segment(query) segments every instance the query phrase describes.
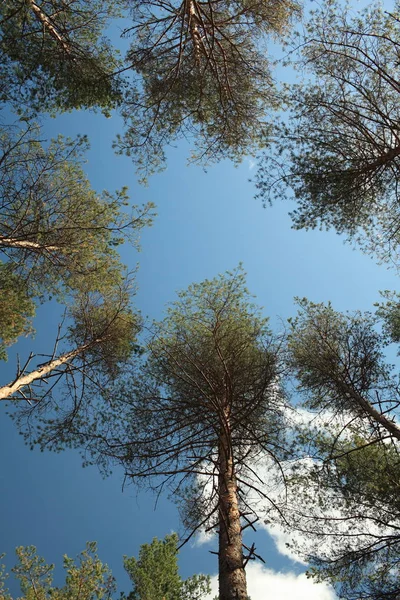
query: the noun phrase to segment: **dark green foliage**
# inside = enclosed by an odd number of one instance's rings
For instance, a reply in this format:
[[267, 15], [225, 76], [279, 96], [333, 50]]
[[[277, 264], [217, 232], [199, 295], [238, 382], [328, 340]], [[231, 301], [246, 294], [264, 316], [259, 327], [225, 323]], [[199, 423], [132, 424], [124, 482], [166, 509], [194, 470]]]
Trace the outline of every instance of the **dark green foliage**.
[[240, 161], [243, 156], [256, 151], [269, 128], [268, 111], [277, 106], [277, 94], [274, 88], [265, 43], [267, 35], [282, 36], [291, 19], [299, 10], [298, 4], [290, 0], [272, 0], [250, 3], [240, 0], [233, 2], [218, 0], [214, 2], [192, 0], [185, 2], [146, 0], [130, 2], [133, 24], [126, 33], [134, 38], [126, 60], [140, 76], [138, 87], [132, 85], [124, 96], [122, 111], [127, 127], [126, 133], [119, 137], [116, 145], [119, 150], [133, 156], [139, 170], [144, 176], [163, 166], [165, 147], [182, 138], [195, 139], [195, 150], [191, 159], [204, 164], [227, 158]]
[[154, 539], [151, 544], [145, 544], [141, 546], [138, 559], [125, 557], [124, 565], [133, 584], [133, 590], [127, 595], [127, 600], [200, 600], [210, 593], [210, 577], [203, 575], [195, 575], [183, 581], [179, 574], [177, 561], [178, 555], [177, 549], [178, 538], [176, 534], [166, 535], [164, 540]]
[[14, 105], [17, 109], [26, 108], [29, 112], [62, 111], [74, 109], [99, 107], [107, 114], [120, 98], [119, 82], [112, 74], [119, 65], [118, 53], [103, 35], [112, 18], [118, 15], [122, 3], [105, 0], [81, 0], [73, 2], [64, 2], [60, 0], [4, 0], [0, 5], [0, 100]]
[[366, 250], [377, 253], [381, 259], [397, 260], [400, 216], [398, 191], [400, 146], [399, 127], [399, 64], [398, 57], [400, 46], [399, 3], [388, 13], [378, 2], [355, 15], [349, 6], [331, 0], [312, 13], [301, 46], [300, 68], [308, 70], [311, 77], [307, 84], [290, 87], [286, 99], [291, 113], [290, 120], [276, 130], [276, 147], [269, 149], [263, 158], [258, 176], [258, 189], [265, 201], [288, 195], [288, 188], [293, 190], [298, 206], [292, 214], [295, 228], [333, 227], [338, 232], [359, 240]]

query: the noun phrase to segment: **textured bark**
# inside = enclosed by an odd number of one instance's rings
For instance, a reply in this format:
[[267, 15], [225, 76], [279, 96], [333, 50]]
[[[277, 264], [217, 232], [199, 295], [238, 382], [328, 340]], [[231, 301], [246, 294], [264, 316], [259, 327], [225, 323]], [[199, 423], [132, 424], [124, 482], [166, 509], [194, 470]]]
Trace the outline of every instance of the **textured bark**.
[[218, 481], [219, 503], [219, 600], [248, 600], [246, 577], [243, 561], [242, 534], [235, 468], [232, 452], [232, 448], [229, 424], [230, 419], [226, 418], [226, 425], [221, 433], [219, 447], [219, 477]]
[[101, 340], [95, 340], [97, 341], [83, 345], [48, 362], [32, 372], [18, 376], [14, 381], [7, 385], [0, 388], [0, 400], [7, 399], [24, 387], [31, 384], [36, 381], [46, 377], [49, 373], [72, 360], [77, 356], [81, 354], [95, 343], [99, 342]]
[[191, 38], [193, 43], [195, 56], [196, 65], [199, 66], [200, 64], [201, 50], [201, 38], [198, 27], [199, 18], [197, 12], [196, 5], [194, 0], [187, 0], [186, 10]]

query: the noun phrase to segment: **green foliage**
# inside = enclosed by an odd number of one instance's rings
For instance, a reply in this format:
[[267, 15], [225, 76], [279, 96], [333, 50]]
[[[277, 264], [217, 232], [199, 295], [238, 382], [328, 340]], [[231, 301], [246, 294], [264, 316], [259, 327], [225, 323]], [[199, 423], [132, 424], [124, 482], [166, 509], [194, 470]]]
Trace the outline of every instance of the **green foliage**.
[[152, 544], [145, 544], [141, 546], [138, 559], [125, 557], [124, 565], [133, 584], [133, 590], [127, 595], [127, 600], [200, 600], [210, 592], [210, 577], [203, 575], [195, 575], [183, 581], [179, 574], [177, 560], [178, 555], [177, 548], [178, 538], [176, 534], [166, 535], [164, 540], [153, 539]]
[[400, 212], [399, 214], [398, 179], [400, 154], [399, 131], [399, 77], [400, 21], [399, 2], [395, 2], [394, 9], [390, 12], [377, 2], [355, 14], [349, 5], [331, 0], [312, 13], [307, 25], [304, 39], [294, 39], [292, 43], [302, 50], [297, 67], [310, 72], [310, 79], [303, 84], [290, 87], [285, 98], [292, 116], [275, 131], [276, 147], [265, 153], [258, 176], [258, 190], [265, 201], [280, 197], [287, 197], [289, 187], [293, 190], [298, 206], [292, 215], [295, 228], [334, 227], [338, 233], [344, 233], [360, 242], [365, 250], [375, 252], [383, 260], [398, 260]]
[[[64, 568], [66, 572], [65, 584], [62, 588], [52, 587], [54, 565], [48, 565], [43, 558], [39, 557], [34, 546], [16, 548], [18, 563], [12, 570], [15, 576], [20, 582], [22, 598], [26, 600], [46, 600], [50, 599], [57, 600], [110, 600], [116, 587], [110, 569], [100, 561], [96, 552], [96, 543], [90, 542], [76, 560], [64, 556]], [[11, 600], [11, 596], [5, 595], [4, 600]]]
[[31, 112], [55, 111], [99, 107], [107, 114], [120, 98], [120, 84], [113, 74], [120, 64], [118, 53], [104, 36], [104, 31], [114, 17], [119, 15], [121, 3], [104, 0], [65, 2], [58, 0], [6, 0], [0, 4], [0, 101], [11, 103], [18, 109], [25, 107]]
[[277, 106], [277, 94], [274, 88], [265, 47], [266, 35], [282, 36], [291, 18], [300, 11], [298, 4], [290, 0], [255, 2], [218, 0], [212, 4], [192, 0], [187, 3], [146, 0], [131, 2], [133, 25], [125, 33], [134, 37], [126, 59], [140, 77], [137, 86], [128, 87], [122, 105], [122, 113], [128, 130], [116, 140], [118, 150], [132, 156], [144, 177], [163, 166], [165, 159], [164, 148], [182, 138], [195, 139], [195, 149], [191, 160], [205, 164], [226, 158], [239, 162], [245, 154], [253, 153], [259, 148], [263, 135], [270, 130], [266, 113]]
[[147, 205], [141, 210], [133, 206], [131, 217], [124, 211], [128, 201], [125, 187], [114, 195], [107, 192], [99, 195], [92, 189], [82, 167], [82, 155], [87, 146], [86, 137], [74, 140], [58, 138], [46, 146], [40, 141], [40, 129], [34, 125], [23, 129], [8, 127], [2, 129], [0, 139], [1, 160], [0, 169], [1, 213], [0, 247], [21, 277], [37, 288], [35, 293], [43, 295], [57, 293], [70, 289], [89, 291], [112, 286], [121, 281], [121, 265], [115, 248], [125, 240], [137, 243], [137, 232], [150, 221], [152, 205]]
[[206, 522], [216, 524], [219, 503], [218, 482], [219, 467], [217, 458], [222, 438], [227, 435], [243, 495], [249, 489], [264, 496], [254, 479], [254, 463], [264, 451], [275, 462], [290, 452], [290, 445], [285, 443], [284, 400], [279, 389], [278, 376], [279, 370], [278, 349], [263, 317], [253, 303], [245, 285], [245, 275], [240, 269], [191, 286], [178, 294], [178, 300], [171, 305], [164, 321], [154, 324], [152, 336], [148, 342], [145, 355], [109, 389], [101, 405], [97, 402], [96, 411], [84, 416], [79, 425], [65, 435], [71, 445], [85, 448], [85, 456], [108, 471], [113, 463], [122, 464], [128, 477], [150, 487], [168, 486], [174, 498], [178, 499], [185, 529], [191, 533]]
[[130, 306], [132, 288], [126, 285], [122, 288], [113, 290], [104, 296], [97, 293], [83, 294], [79, 295], [76, 301], [69, 311], [69, 317], [73, 320], [68, 329], [68, 338], [74, 347], [90, 345], [85, 352], [84, 361], [93, 362], [96, 370], [104, 370], [110, 377], [117, 377], [120, 364], [125, 364], [129, 359], [136, 349], [135, 341], [140, 328], [140, 320], [138, 314], [134, 312]]
[[17, 276], [12, 273], [11, 264], [0, 264], [0, 359], [4, 360], [7, 358], [6, 351], [6, 347], [11, 345], [22, 335], [28, 335], [33, 332], [31, 320], [35, 313], [35, 305], [33, 301], [29, 296], [25, 285]]
[[[26, 365], [19, 372], [13, 384], [17, 386], [22, 379], [21, 386], [15, 389], [0, 388], [7, 391], [7, 398], [14, 401], [11, 416], [25, 440], [32, 448], [36, 445], [59, 452], [71, 444], [71, 439], [83, 424], [98, 421], [105, 425], [104, 415], [101, 409], [103, 399], [112, 410], [113, 402], [108, 390], [119, 375], [129, 368], [135, 354], [140, 354], [140, 349], [136, 342], [141, 326], [140, 316], [131, 306], [132, 287], [128, 283], [102, 294], [93, 292], [79, 294], [66, 313], [66, 328], [59, 333], [53, 354], [45, 362], [40, 355], [40, 364], [28, 370]], [[45, 365], [51, 369], [44, 374], [41, 368]], [[22, 383], [28, 376], [29, 382]]]
[[400, 295], [389, 291], [386, 291], [381, 293], [382, 297], [386, 299], [386, 303], [377, 303], [377, 314], [383, 321], [383, 329], [388, 343], [400, 343]]
[[[327, 580], [334, 585], [339, 597], [348, 600], [364, 599], [379, 600], [383, 598], [394, 599], [398, 593], [400, 546], [398, 527], [400, 517], [399, 492], [400, 457], [398, 445], [393, 442], [383, 444], [377, 435], [374, 439], [362, 437], [356, 427], [340, 440], [338, 434], [332, 435], [332, 425], [329, 432], [316, 443], [319, 456], [325, 460], [323, 467], [316, 468], [301, 482], [310, 492], [307, 509], [308, 534], [312, 539], [308, 541], [307, 558], [312, 566], [308, 574], [318, 581]], [[301, 486], [294, 490], [298, 507], [302, 505]], [[304, 513], [300, 521], [304, 526], [305, 520]]]
[[390, 369], [384, 364], [383, 357], [382, 339], [374, 328], [375, 320], [372, 315], [359, 313], [343, 315], [334, 311], [330, 305], [315, 304], [304, 299], [299, 301], [300, 308], [297, 317], [290, 320], [290, 330], [288, 336], [288, 355], [289, 365], [293, 369], [302, 389], [308, 397], [308, 406], [312, 408], [329, 408], [335, 411], [349, 410], [357, 412], [359, 410], [356, 395], [374, 395], [377, 390], [389, 392]]
[[[397, 341], [392, 322], [396, 323], [398, 308], [396, 301], [380, 307], [377, 316], [360, 314], [337, 314], [330, 305], [314, 304], [304, 299], [299, 302], [300, 308], [297, 317], [291, 320], [288, 338], [288, 363], [299, 383], [298, 389], [305, 397], [307, 406], [318, 412], [318, 416], [300, 429], [299, 443], [315, 461], [300, 463], [291, 481], [292, 509], [289, 520], [292, 526], [308, 533], [303, 544], [297, 545], [297, 549], [313, 566], [309, 574], [320, 581], [327, 580], [335, 586], [340, 598], [380, 600], [384, 598], [394, 600], [398, 593], [400, 545], [399, 529], [400, 515], [399, 494], [400, 452], [400, 429], [397, 423], [400, 394], [399, 381], [384, 358], [388, 341]], [[378, 329], [378, 317], [385, 317], [386, 333]]]
[[[71, 140], [60, 137], [46, 145], [40, 138], [40, 129], [34, 125], [21, 127], [13, 126], [3, 127], [0, 132], [0, 249], [8, 266], [2, 268], [1, 280], [4, 282], [6, 268], [9, 275], [7, 286], [9, 290], [18, 281], [17, 299], [22, 315], [33, 316], [33, 303], [54, 296], [63, 301], [72, 294], [89, 294], [94, 291], [107, 295], [120, 288], [124, 278], [124, 266], [120, 263], [117, 247], [127, 240], [137, 247], [139, 231], [151, 222], [153, 205], [149, 204], [140, 208], [133, 205], [130, 215], [127, 211], [128, 198], [125, 187], [113, 195], [106, 191], [99, 195], [92, 189], [83, 169], [83, 153], [87, 146], [86, 138]], [[10, 331], [6, 332], [7, 344], [26, 331], [20, 318], [9, 316]], [[3, 323], [6, 316], [4, 307]]]
[[345, 441], [335, 450], [338, 456], [335, 460], [335, 476], [341, 483], [343, 494], [355, 505], [362, 503], [376, 506], [377, 513], [382, 505], [390, 506], [393, 514], [400, 515], [399, 489], [400, 459], [397, 446], [390, 444], [384, 445], [376, 443], [372, 445], [366, 444], [366, 440], [359, 436], [355, 435], [350, 441]]
[[[9, 595], [8, 590], [6, 587], [6, 582], [8, 575], [5, 571], [5, 566], [1, 564], [0, 565], [0, 598], [3, 600], [12, 600], [11, 596]], [[0, 555], [0, 560], [4, 558], [4, 555]]]
[[[116, 589], [115, 581], [108, 566], [100, 561], [97, 555], [97, 547], [95, 542], [88, 542], [85, 549], [75, 560], [64, 555], [63, 564], [66, 574], [64, 587], [53, 587], [54, 565], [48, 565], [44, 559], [37, 555], [35, 546], [18, 547], [16, 551], [18, 562], [11, 572], [19, 580], [22, 594], [19, 600], [111, 600]], [[151, 544], [145, 544], [140, 547], [139, 559], [124, 557], [124, 564], [133, 584], [133, 590], [128, 596], [120, 595], [127, 600], [200, 600], [210, 593], [210, 576], [195, 575], [183, 581], [178, 573], [177, 534], [171, 534], [161, 541], [155, 538]], [[12, 600], [5, 586], [8, 575], [4, 573], [4, 568], [0, 566], [0, 600]]]

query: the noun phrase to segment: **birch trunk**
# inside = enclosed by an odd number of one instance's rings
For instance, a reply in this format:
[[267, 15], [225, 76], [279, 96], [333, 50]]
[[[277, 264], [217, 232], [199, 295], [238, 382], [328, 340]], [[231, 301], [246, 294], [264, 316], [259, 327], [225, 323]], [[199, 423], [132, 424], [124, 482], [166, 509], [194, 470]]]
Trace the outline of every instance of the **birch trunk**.
[[229, 421], [227, 418], [227, 425], [221, 433], [219, 444], [219, 474], [218, 481], [219, 503], [219, 600], [248, 600], [245, 569], [243, 563], [242, 534], [235, 468], [232, 453], [229, 425]]
[[81, 354], [95, 343], [99, 342], [101, 340], [95, 340], [97, 341], [85, 344], [52, 360], [33, 371], [27, 374], [17, 377], [14, 381], [7, 385], [0, 388], [0, 400], [7, 399], [24, 387], [31, 384], [36, 381], [46, 377], [49, 373], [72, 360], [77, 356]]

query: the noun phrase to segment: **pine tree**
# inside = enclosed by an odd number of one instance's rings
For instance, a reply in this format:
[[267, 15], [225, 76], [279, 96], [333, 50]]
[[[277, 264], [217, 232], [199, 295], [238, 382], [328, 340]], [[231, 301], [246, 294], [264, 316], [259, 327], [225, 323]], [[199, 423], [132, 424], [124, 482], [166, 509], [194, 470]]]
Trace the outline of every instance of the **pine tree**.
[[127, 477], [138, 484], [145, 483], [154, 489], [169, 487], [180, 501], [181, 512], [189, 537], [202, 526], [218, 528], [220, 600], [247, 600], [245, 564], [256, 556], [254, 545], [243, 555], [242, 529], [257, 520], [257, 503], [246, 501], [249, 490], [260, 498], [269, 498], [255, 471], [255, 465], [264, 453], [275, 463], [288, 453], [289, 447], [284, 441], [285, 424], [284, 405], [278, 386], [279, 363], [275, 344], [267, 327], [267, 322], [252, 303], [246, 287], [244, 274], [240, 270], [190, 286], [169, 309], [165, 321], [154, 325], [154, 335], [149, 342], [141, 366], [122, 378], [122, 382], [109, 392], [113, 409], [105, 403], [99, 411], [102, 417], [84, 422], [70, 434], [70, 444], [85, 445], [86, 458], [90, 452], [96, 464], [102, 463], [106, 469], [114, 462], [123, 465]]
[[366, 251], [374, 253], [386, 260], [398, 261], [400, 215], [398, 190], [400, 158], [399, 115], [399, 94], [400, 4], [396, 1], [393, 11], [388, 11], [381, 5], [376, 3], [357, 13], [350, 7], [331, 0], [312, 13], [305, 27], [304, 39], [295, 38], [293, 43], [302, 49], [296, 66], [310, 75], [304, 83], [289, 87], [286, 98], [289, 115], [270, 139], [275, 139], [262, 159], [257, 181], [259, 192], [265, 202], [278, 198], [287, 198], [291, 189], [298, 203], [291, 217], [296, 228], [332, 227], [338, 232], [358, 241]]
[[103, 33], [112, 19], [120, 14], [121, 3], [104, 0], [80, 0], [72, 3], [59, 0], [4, 0], [0, 5], [0, 101], [36, 113], [48, 111], [66, 111], [76, 108], [100, 108], [107, 114], [120, 98], [120, 86], [114, 72], [120, 65], [117, 51]]
[[165, 147], [180, 139], [195, 139], [195, 149], [191, 159], [204, 164], [228, 158], [238, 162], [245, 155], [256, 151], [269, 127], [268, 113], [277, 106], [278, 100], [267, 55], [266, 40], [272, 36], [282, 38], [292, 18], [300, 12], [298, 3], [291, 0], [272, 0], [251, 2], [218, 0], [212, 2], [195, 0], [175, 1], [146, 0], [130, 2], [133, 25], [126, 30], [126, 35], [133, 37], [126, 63], [138, 74], [137, 85], [128, 86], [122, 104], [122, 112], [127, 129], [116, 141], [118, 150], [132, 156], [140, 171], [144, 176], [163, 166], [165, 159]]
[[184, 581], [179, 575], [177, 562], [178, 554], [177, 550], [178, 538], [177, 534], [169, 534], [162, 540], [154, 538], [151, 544], [145, 544], [141, 546], [138, 559], [125, 557], [124, 566], [133, 584], [133, 590], [126, 596], [127, 600], [153, 600], [159, 598], [163, 600], [202, 600], [210, 591], [210, 577], [203, 575], [195, 575]]

